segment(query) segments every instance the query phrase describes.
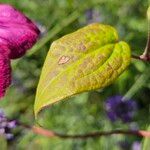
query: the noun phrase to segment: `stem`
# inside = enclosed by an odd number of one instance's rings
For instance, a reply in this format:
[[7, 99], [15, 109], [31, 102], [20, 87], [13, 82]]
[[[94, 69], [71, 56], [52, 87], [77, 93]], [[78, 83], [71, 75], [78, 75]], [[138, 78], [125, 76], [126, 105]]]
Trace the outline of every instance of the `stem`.
[[42, 135], [49, 138], [56, 137], [68, 139], [68, 138], [71, 139], [82, 139], [91, 138], [95, 138], [103, 136], [107, 136], [117, 134], [122, 134], [134, 136], [147, 137], [149, 137], [150, 139], [150, 131], [145, 131], [141, 130], [137, 131], [131, 130], [116, 130], [108, 131], [94, 132], [83, 134], [78, 134], [72, 135], [57, 133], [53, 131], [44, 129], [40, 127], [33, 126], [31, 129], [34, 133]]
[[146, 47], [143, 54], [144, 55], [148, 57], [150, 54], [150, 20], [148, 20], [148, 35], [147, 39], [148, 37]]
[[150, 62], [150, 59], [145, 59], [145, 56], [141, 55], [141, 56], [134, 55], [130, 56], [134, 59], [136, 59], [147, 62]]
[[118, 130], [106, 131], [92, 132], [84, 134], [74, 134], [74, 135], [58, 133], [51, 130], [48, 130], [41, 127], [35, 126], [31, 126], [24, 124], [20, 122], [18, 122], [18, 126], [19, 125], [22, 127], [32, 131], [33, 133], [37, 134], [50, 138], [56, 137], [66, 139], [82, 139], [93, 138], [97, 138], [103, 136], [108, 136], [112, 135], [121, 134], [133, 136], [146, 137], [150, 138], [150, 131], [138, 130]]
[[147, 60], [149, 60], [150, 62], [150, 6], [147, 11], [148, 25], [148, 33], [147, 42], [144, 52], [140, 57], [141, 58]]

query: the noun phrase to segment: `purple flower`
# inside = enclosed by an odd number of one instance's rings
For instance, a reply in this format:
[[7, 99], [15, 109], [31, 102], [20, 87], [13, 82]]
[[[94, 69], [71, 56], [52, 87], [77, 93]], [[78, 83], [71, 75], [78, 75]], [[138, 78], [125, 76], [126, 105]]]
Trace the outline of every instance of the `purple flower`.
[[4, 96], [6, 89], [10, 84], [11, 82], [11, 74], [10, 59], [13, 59], [18, 58], [24, 55], [26, 51], [32, 47], [36, 42], [38, 38], [40, 32], [39, 30], [33, 22], [22, 13], [17, 10], [11, 6], [7, 4], [0, 4], [0, 98]]
[[108, 116], [111, 121], [115, 121], [119, 119], [123, 121], [124, 122], [128, 122], [132, 121], [132, 119], [137, 109], [137, 105], [135, 101], [127, 99], [123, 99], [123, 96], [115, 96], [108, 98], [106, 101], [105, 105], [106, 111]]
[[0, 135], [3, 135], [7, 140], [11, 140], [14, 136], [12, 132], [12, 129], [16, 128], [17, 124], [17, 122], [15, 120], [9, 121], [6, 117], [2, 109], [0, 109]]
[[132, 150], [141, 150], [141, 143], [137, 141], [135, 141], [132, 145]]
[[86, 18], [89, 22], [90, 21], [93, 19], [93, 9], [91, 8], [87, 10], [86, 9], [85, 15], [86, 13]]
[[88, 9], [87, 9], [85, 13], [85, 15], [87, 23], [100, 22], [101, 20], [100, 14], [99, 11], [92, 8]]

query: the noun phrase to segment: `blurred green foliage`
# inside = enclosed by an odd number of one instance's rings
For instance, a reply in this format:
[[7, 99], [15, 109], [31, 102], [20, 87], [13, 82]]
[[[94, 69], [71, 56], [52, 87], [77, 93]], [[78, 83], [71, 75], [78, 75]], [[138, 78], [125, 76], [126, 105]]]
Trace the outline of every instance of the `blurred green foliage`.
[[[150, 138], [145, 138], [143, 145], [143, 150], [149, 150], [150, 146]], [[148, 131], [150, 131], [150, 125], [148, 128]]]
[[[33, 106], [36, 88], [39, 78], [41, 70], [43, 64], [48, 50], [52, 41], [81, 27], [88, 24], [89, 22], [86, 15], [87, 10], [92, 9], [96, 16], [92, 21], [93, 22], [98, 21], [105, 24], [109, 24], [115, 27], [118, 31], [120, 35], [120, 39], [130, 43], [133, 54], [141, 54], [145, 46], [147, 37], [147, 31], [146, 10], [150, 2], [149, 0], [128, 0], [124, 1], [118, 0], [19, 0], [0, 0], [1, 3], [7, 3], [11, 4], [23, 12], [33, 20], [39, 24], [45, 32], [39, 41], [27, 55], [20, 59], [13, 62], [13, 84], [9, 89], [5, 98], [1, 101], [0, 105], [6, 112], [9, 118], [16, 118], [23, 122], [31, 125], [35, 123], [33, 112]], [[150, 123], [150, 75], [148, 71], [150, 64], [141, 61], [133, 60], [130, 66], [118, 79], [114, 84], [108, 87], [103, 90], [86, 93], [70, 98], [73, 100], [58, 103], [49, 109], [44, 113], [40, 123], [47, 128], [58, 132], [75, 134], [73, 133], [82, 133], [94, 131], [99, 131], [115, 129], [125, 129], [137, 126], [141, 129], [146, 129]], [[79, 140], [67, 140], [55, 138], [50, 139], [34, 134], [30, 131], [20, 129], [20, 132], [17, 132], [15, 139], [8, 143], [8, 149], [13, 150], [34, 150], [32, 149], [41, 150], [117, 150], [121, 150], [118, 143], [121, 141], [128, 141], [130, 145], [135, 141], [142, 141], [142, 138], [133, 137], [129, 137], [121, 135], [116, 135], [108, 137], [103, 137], [95, 139]], [[107, 97], [119, 94], [126, 95], [136, 100], [139, 106], [139, 109], [133, 122], [128, 124], [124, 124], [120, 122], [111, 123], [107, 117], [104, 108], [104, 102]]]

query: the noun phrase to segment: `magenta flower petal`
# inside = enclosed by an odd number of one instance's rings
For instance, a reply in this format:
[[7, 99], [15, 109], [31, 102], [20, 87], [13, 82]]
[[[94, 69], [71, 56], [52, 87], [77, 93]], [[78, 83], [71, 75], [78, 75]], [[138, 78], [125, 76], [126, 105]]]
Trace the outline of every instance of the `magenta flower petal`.
[[0, 98], [2, 98], [5, 94], [7, 88], [11, 83], [11, 72], [10, 59], [13, 59], [18, 58], [24, 55], [26, 51], [32, 47], [36, 42], [40, 33], [39, 29], [36, 26], [33, 22], [22, 13], [17, 10], [11, 6], [7, 4], [0, 4]]
[[24, 55], [26, 51], [27, 50], [31, 48], [35, 43], [36, 42], [40, 32], [39, 30], [33, 22], [22, 13], [17, 10], [11, 6], [10, 5], [2, 4], [0, 6], [0, 45], [4, 45], [7, 46], [10, 51], [9, 56], [10, 59], [13, 59], [18, 58]]
[[2, 52], [4, 51], [0, 49], [0, 98], [1, 98], [5, 95], [6, 89], [10, 84], [11, 82], [11, 73], [10, 60], [5, 52]]

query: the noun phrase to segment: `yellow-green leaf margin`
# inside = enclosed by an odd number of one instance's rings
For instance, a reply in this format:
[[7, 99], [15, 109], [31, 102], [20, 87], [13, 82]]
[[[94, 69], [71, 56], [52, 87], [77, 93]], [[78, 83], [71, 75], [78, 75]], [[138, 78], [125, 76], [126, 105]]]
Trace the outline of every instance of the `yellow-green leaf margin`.
[[116, 30], [112, 26], [94, 23], [78, 30], [70, 34], [66, 35], [59, 39], [53, 42], [51, 46], [45, 61], [40, 78], [36, 94], [36, 97], [34, 107], [35, 116], [37, 116], [38, 112], [43, 109], [43, 108], [63, 99], [79, 93], [105, 87], [113, 82], [126, 68], [129, 65], [131, 57], [130, 54], [130, 49], [127, 43], [122, 41], [118, 42], [118, 35]]

